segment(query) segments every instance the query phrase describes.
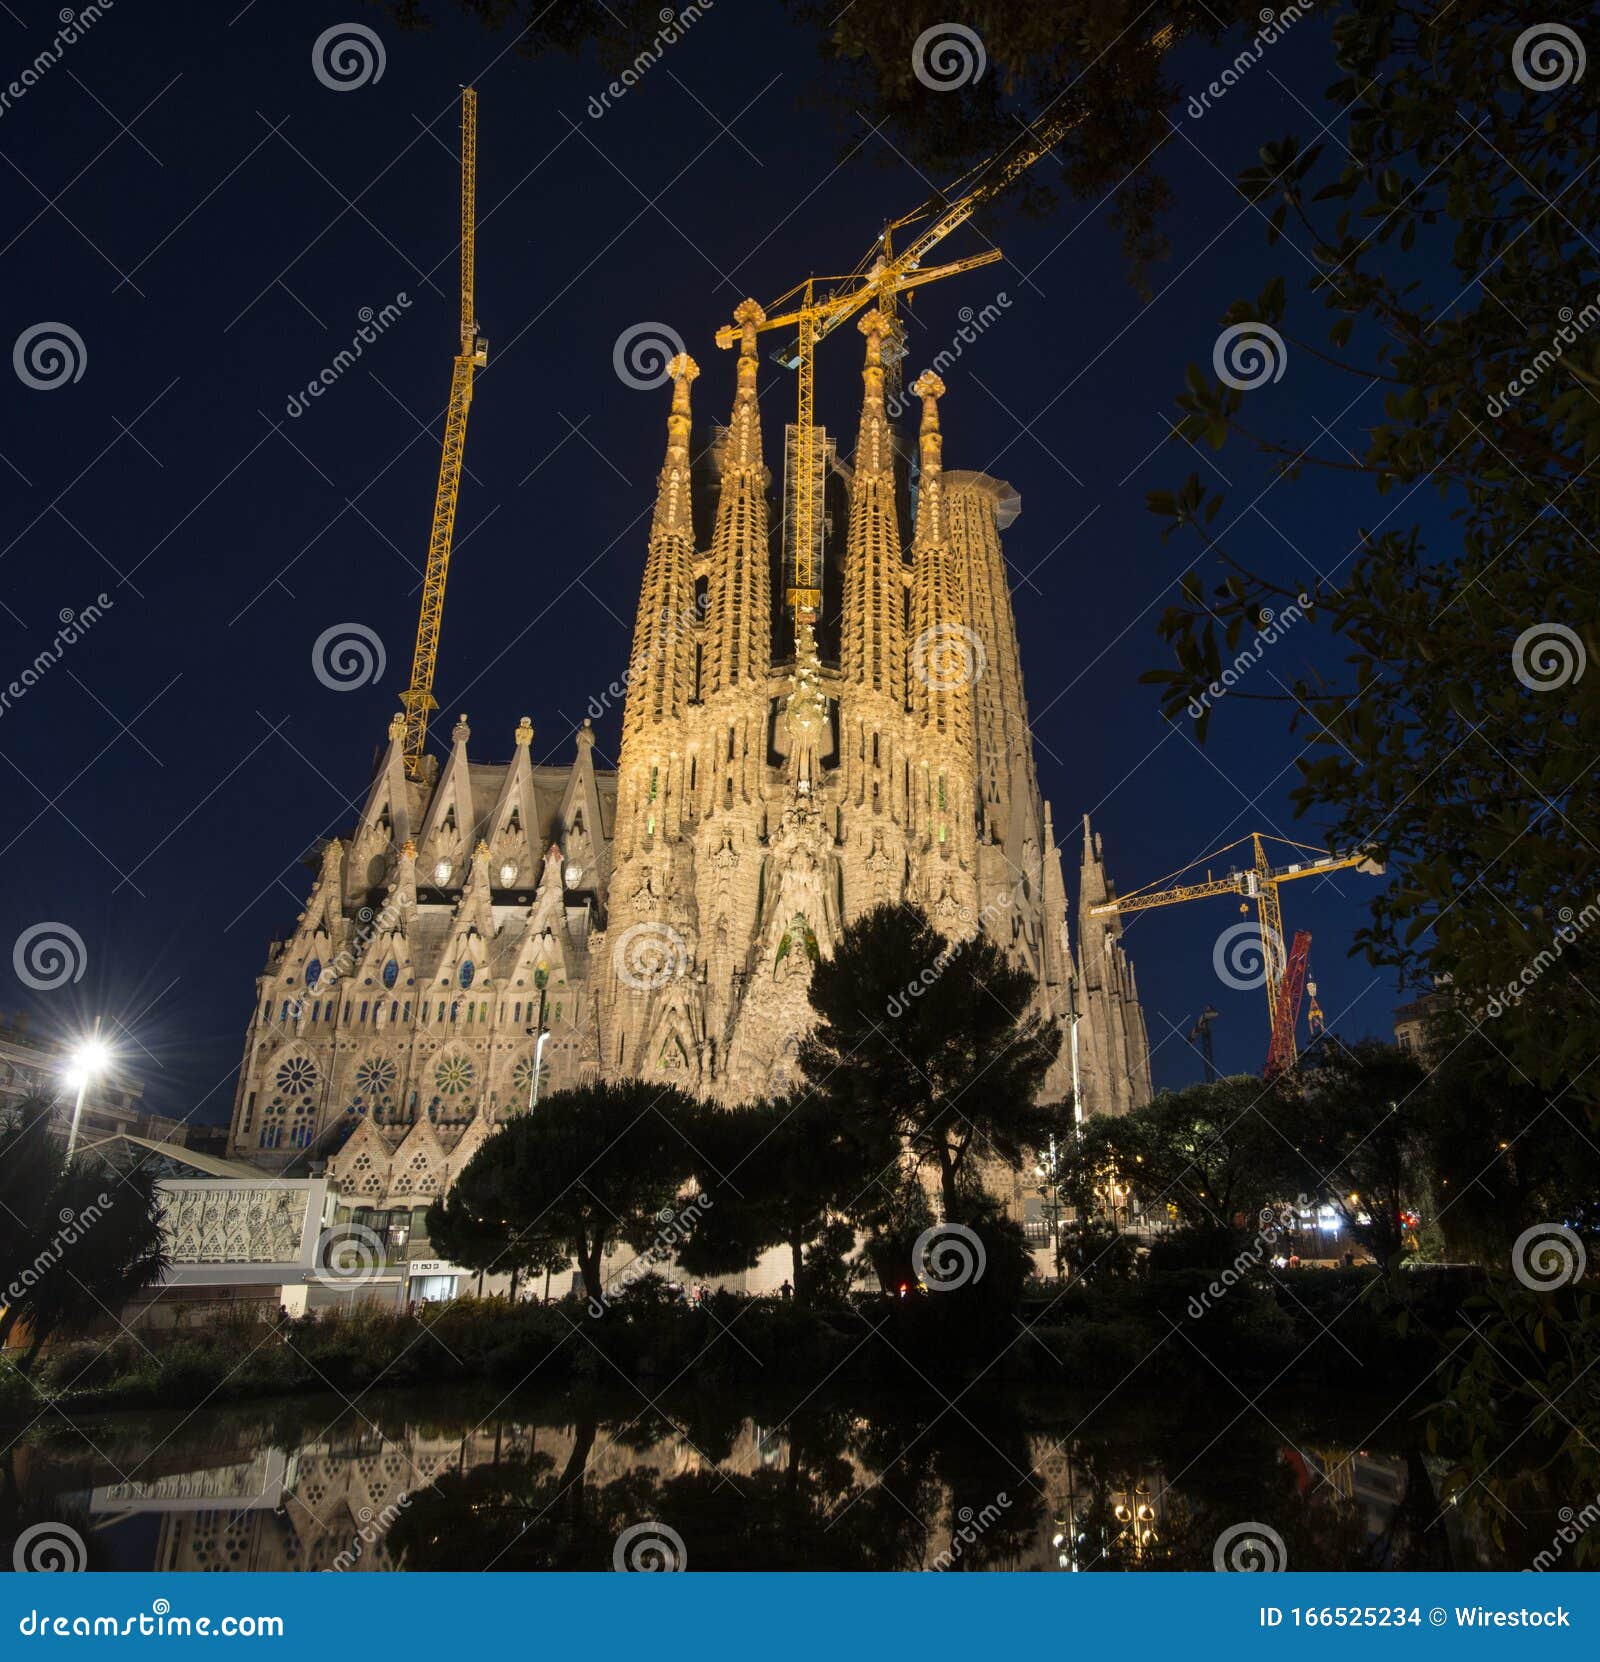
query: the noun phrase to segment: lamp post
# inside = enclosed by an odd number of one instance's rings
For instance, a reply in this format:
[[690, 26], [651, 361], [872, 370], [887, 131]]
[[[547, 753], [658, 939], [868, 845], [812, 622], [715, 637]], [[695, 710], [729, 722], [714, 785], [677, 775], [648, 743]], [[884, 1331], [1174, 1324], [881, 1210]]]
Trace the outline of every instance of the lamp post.
[[69, 1080], [76, 1079], [77, 1091], [66, 1150], [66, 1161], [69, 1165], [74, 1155], [79, 1132], [80, 1121], [89, 1081], [104, 1070], [109, 1052], [100, 1037], [101, 1019], [97, 1014], [90, 1036], [73, 1052]]
[[549, 1029], [541, 1027], [536, 1039], [535, 1062], [530, 1088], [529, 1107], [530, 1111], [537, 1105], [542, 1067], [542, 1053], [549, 1036]]
[[542, 1054], [549, 1035], [549, 1030], [546, 1024], [547, 994], [545, 985], [541, 984], [539, 988], [539, 1011], [534, 1062], [530, 1084], [528, 1106], [529, 1112], [537, 1105], [542, 1067]]
[[1068, 983], [1068, 1020], [1074, 1119], [1074, 1128], [1081, 1142], [1084, 1117], [1081, 1089], [1080, 1067], [1078, 991], [1076, 981]]
[[1036, 1163], [1035, 1172], [1040, 1181], [1039, 1188], [1046, 1220], [1047, 1233], [1057, 1277], [1060, 1273], [1060, 1252], [1059, 1229], [1061, 1212], [1058, 1149], [1055, 1134], [1051, 1133], [1048, 1150], [1048, 1164]]

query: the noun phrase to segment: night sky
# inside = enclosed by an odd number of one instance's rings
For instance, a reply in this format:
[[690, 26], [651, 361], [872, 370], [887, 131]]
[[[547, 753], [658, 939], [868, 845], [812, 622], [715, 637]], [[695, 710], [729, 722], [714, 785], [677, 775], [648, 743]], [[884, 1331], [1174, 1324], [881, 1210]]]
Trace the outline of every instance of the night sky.
[[[81, 377], [44, 391], [3, 375], [0, 682], [50, 647], [62, 612], [113, 602], [48, 672], [0, 711], [4, 870], [0, 946], [44, 922], [69, 926], [86, 946], [82, 979], [35, 993], [5, 959], [0, 1007], [66, 1030], [104, 1013], [152, 1108], [223, 1121], [266, 942], [288, 931], [309, 887], [304, 851], [349, 824], [408, 668], [456, 327], [458, 85], [480, 90], [478, 314], [491, 351], [473, 406], [440, 664], [435, 745], [465, 709], [479, 760], [506, 759], [518, 717], [533, 717], [536, 760], [569, 761], [586, 705], [624, 670], [669, 396], [624, 385], [612, 366], [617, 338], [643, 322], [671, 327], [701, 363], [696, 420], [727, 419], [733, 366], [710, 337], [747, 293], [767, 303], [805, 274], [849, 270], [885, 220], [921, 202], [932, 186], [860, 118], [843, 128], [822, 109], [816, 45], [770, 0], [722, 0], [627, 94], [593, 116], [608, 77], [591, 62], [520, 59], [511, 41], [443, 8], [432, 32], [399, 32], [370, 5], [120, 0], [0, 115], [0, 258], [6, 343], [47, 321], [82, 339]], [[1309, 19], [1200, 122], [1183, 116], [1164, 153], [1179, 203], [1148, 304], [1128, 283], [1106, 205], [1063, 203], [1049, 220], [1000, 219], [1006, 262], [929, 289], [912, 312], [907, 381], [956, 334], [961, 308], [1010, 303], [945, 376], [945, 461], [1011, 480], [1024, 507], [1007, 540], [1038, 761], [1075, 887], [1078, 815], [1090, 811], [1120, 887], [1140, 886], [1254, 829], [1320, 840], [1289, 806], [1297, 748], [1281, 707], [1225, 701], [1203, 752], [1136, 678], [1167, 659], [1153, 626], [1197, 548], [1162, 541], [1144, 493], [1224, 468], [1239, 551], [1282, 577], [1338, 572], [1358, 534], [1396, 506], [1343, 475], [1282, 485], [1240, 447], [1205, 459], [1163, 440], [1187, 363], [1209, 364], [1225, 307], [1281, 269], [1295, 287], [1309, 268], [1292, 248], [1266, 249], [1263, 220], [1230, 185], [1264, 139], [1320, 126], [1327, 43]], [[1206, 1000], [1219, 1007], [1218, 1063], [1256, 1072], [1267, 1049], [1265, 995], [1220, 984], [1211, 949], [1238, 909], [1225, 898], [1146, 915], [1127, 930], [1162, 1085], [1200, 1076], [1183, 1034]], [[1388, 1031], [1394, 979], [1347, 955], [1374, 881], [1347, 873], [1285, 890], [1286, 925], [1314, 931], [1313, 964], [1330, 1023], [1345, 1037]], [[1303, 442], [1326, 423], [1335, 442], [1372, 420], [1371, 391], [1293, 352], [1282, 380], [1252, 394], [1251, 425]], [[819, 350], [819, 416], [849, 454], [860, 403], [860, 337], [850, 328]], [[313, 42], [350, 19], [376, 30], [387, 57], [381, 79], [335, 92], [313, 74]], [[373, 685], [335, 692], [312, 673], [318, 636], [352, 622], [377, 633], [388, 669]], [[0, 5], [0, 84], [50, 46], [56, 6]], [[363, 307], [400, 314], [334, 387], [296, 416], [289, 403], [358, 333]], [[761, 382], [769, 459], [792, 409], [793, 377], [769, 363]], [[1253, 673], [1288, 681], [1326, 647], [1307, 625]], [[1188, 48], [1179, 66], [1203, 82], [1232, 57]], [[614, 764], [621, 712], [599, 722], [601, 760]], [[950, 258], [985, 246], [970, 227], [940, 251]]]

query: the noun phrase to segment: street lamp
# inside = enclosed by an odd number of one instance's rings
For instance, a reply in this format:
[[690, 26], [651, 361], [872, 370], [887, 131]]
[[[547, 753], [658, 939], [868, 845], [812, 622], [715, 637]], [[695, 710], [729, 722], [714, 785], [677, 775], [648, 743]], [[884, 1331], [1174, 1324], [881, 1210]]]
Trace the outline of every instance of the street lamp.
[[530, 1084], [529, 1107], [530, 1111], [537, 1105], [542, 1064], [542, 1054], [550, 1034], [548, 1029], [541, 1027], [536, 1040], [533, 1075]]
[[539, 989], [539, 1010], [534, 1062], [530, 1084], [528, 1106], [529, 1112], [537, 1105], [542, 1067], [543, 1050], [550, 1035], [546, 1022], [547, 998], [547, 973], [541, 970], [536, 972], [536, 984]]
[[1061, 1213], [1058, 1149], [1055, 1135], [1051, 1132], [1048, 1149], [1048, 1164], [1036, 1163], [1035, 1174], [1040, 1180], [1039, 1189], [1046, 1218], [1048, 1237], [1054, 1258], [1057, 1276], [1060, 1272], [1060, 1252], [1059, 1225]]
[[69, 1165], [74, 1155], [87, 1088], [92, 1080], [105, 1072], [111, 1059], [110, 1049], [100, 1037], [100, 1019], [97, 1015], [91, 1034], [76, 1047], [71, 1055], [66, 1077], [70, 1084], [76, 1084], [76, 1097], [66, 1150], [66, 1160]]

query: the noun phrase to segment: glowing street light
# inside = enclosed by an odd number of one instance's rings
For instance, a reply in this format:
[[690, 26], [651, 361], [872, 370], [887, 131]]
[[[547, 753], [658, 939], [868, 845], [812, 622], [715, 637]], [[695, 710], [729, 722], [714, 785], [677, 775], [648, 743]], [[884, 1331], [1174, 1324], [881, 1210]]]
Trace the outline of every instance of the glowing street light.
[[76, 1086], [76, 1097], [66, 1150], [66, 1161], [70, 1164], [74, 1154], [87, 1089], [91, 1081], [107, 1071], [112, 1057], [111, 1049], [100, 1037], [100, 1019], [97, 1015], [91, 1034], [77, 1046], [71, 1054], [66, 1076], [68, 1083]]
[[[542, 1072], [542, 1058], [550, 1033], [546, 1023], [547, 997], [547, 971], [540, 967], [535, 974], [535, 983], [539, 990], [539, 1008], [533, 1070], [530, 1082], [528, 1108], [530, 1112], [537, 1106]], [[531, 1027], [525, 1030], [532, 1036], [536, 1030]]]

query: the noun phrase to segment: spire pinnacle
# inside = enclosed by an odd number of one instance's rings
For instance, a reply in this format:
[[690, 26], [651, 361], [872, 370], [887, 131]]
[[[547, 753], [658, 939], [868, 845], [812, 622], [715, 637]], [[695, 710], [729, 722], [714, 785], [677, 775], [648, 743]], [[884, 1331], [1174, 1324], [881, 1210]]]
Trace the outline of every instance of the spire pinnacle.
[[946, 393], [946, 385], [936, 373], [926, 369], [914, 384], [911, 391], [923, 401], [922, 431], [925, 435], [930, 430], [937, 434], [939, 428], [937, 406], [937, 400]]
[[767, 320], [765, 310], [752, 298], [747, 298], [736, 307], [732, 317], [740, 330], [739, 374], [741, 390], [744, 384], [746, 362], [752, 366], [750, 373], [752, 380], [757, 356], [757, 332], [759, 325]]
[[514, 735], [515, 742], [518, 747], [526, 748], [531, 745], [534, 735], [534, 731], [531, 718], [525, 715], [521, 719]]
[[693, 694], [689, 631], [679, 626], [693, 602], [693, 529], [690, 490], [691, 383], [699, 374], [698, 364], [685, 352], [671, 358], [666, 370], [673, 383], [665, 460], [660, 472], [630, 656], [623, 716], [623, 759], [630, 758], [630, 741], [650, 726], [675, 720]]
[[771, 623], [765, 490], [767, 477], [763, 461], [757, 393], [757, 330], [767, 315], [754, 299], [745, 299], [733, 311], [739, 342], [734, 402], [721, 462], [720, 485], [711, 543], [702, 698], [713, 697], [727, 688], [759, 684], [769, 668]]
[[863, 416], [863, 427], [867, 426], [873, 406], [881, 420], [884, 393], [883, 340], [888, 331], [888, 323], [880, 309], [873, 307], [859, 319], [857, 327], [866, 339], [866, 357], [863, 372], [866, 406]]
[[691, 422], [690, 399], [690, 385], [700, 372], [696, 361], [688, 353], [680, 353], [671, 358], [666, 370], [673, 383], [673, 397], [668, 419], [668, 465], [687, 465]]
[[939, 423], [938, 400], [946, 391], [945, 385], [936, 373], [926, 369], [910, 390], [923, 401], [919, 441], [921, 470], [916, 537], [918, 544], [942, 543], [944, 535], [942, 499], [942, 437]]
[[850, 493], [850, 514], [845, 549], [842, 659], [845, 680], [883, 695], [891, 709], [903, 710], [905, 699], [905, 642], [903, 561], [899, 535], [892, 437], [884, 407], [883, 340], [888, 328], [884, 313], [874, 306], [858, 319], [857, 327], [865, 338], [864, 397]]

